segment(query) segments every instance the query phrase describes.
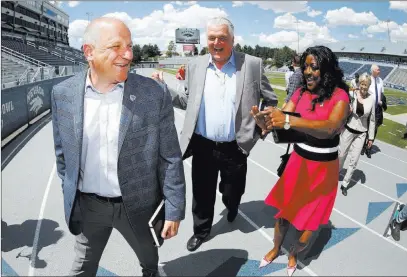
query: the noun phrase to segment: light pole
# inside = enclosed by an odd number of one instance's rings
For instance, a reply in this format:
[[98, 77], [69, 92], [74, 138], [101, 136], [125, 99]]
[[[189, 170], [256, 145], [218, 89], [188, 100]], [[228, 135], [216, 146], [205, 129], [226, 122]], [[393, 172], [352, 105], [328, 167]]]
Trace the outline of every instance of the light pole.
[[86, 12], [86, 13], [88, 17], [88, 21], [90, 24], [90, 16], [94, 15], [93, 14], [89, 12]]
[[297, 18], [295, 22], [297, 26], [297, 53], [299, 56], [299, 31], [298, 24], [299, 22]]
[[387, 23], [388, 36], [389, 42], [391, 42], [390, 34], [389, 25], [390, 20], [389, 19], [386, 21]]

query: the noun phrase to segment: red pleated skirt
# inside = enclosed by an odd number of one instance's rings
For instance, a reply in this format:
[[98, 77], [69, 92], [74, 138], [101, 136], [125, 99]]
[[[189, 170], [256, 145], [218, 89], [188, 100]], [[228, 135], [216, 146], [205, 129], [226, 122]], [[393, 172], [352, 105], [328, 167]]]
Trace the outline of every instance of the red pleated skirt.
[[308, 160], [302, 157], [293, 151], [287, 163], [285, 171], [266, 198], [265, 203], [278, 209], [279, 211], [274, 218], [283, 218], [287, 220], [298, 230], [302, 231], [306, 230], [315, 231], [322, 225], [327, 224], [333, 209], [338, 189], [339, 167], [339, 163], [338, 159], [325, 162]]

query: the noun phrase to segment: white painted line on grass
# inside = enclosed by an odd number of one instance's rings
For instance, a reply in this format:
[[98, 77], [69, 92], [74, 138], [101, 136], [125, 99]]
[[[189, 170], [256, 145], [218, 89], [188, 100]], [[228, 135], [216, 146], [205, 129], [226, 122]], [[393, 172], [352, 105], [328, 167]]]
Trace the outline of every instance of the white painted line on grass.
[[49, 192], [51, 185], [52, 180], [56, 172], [56, 163], [54, 163], [53, 167], [48, 180], [42, 203], [41, 205], [40, 212], [37, 223], [35, 233], [33, 244], [32, 254], [30, 259], [31, 261], [29, 268], [28, 276], [34, 276], [36, 257], [37, 259], [37, 250], [42, 221], [45, 208]]

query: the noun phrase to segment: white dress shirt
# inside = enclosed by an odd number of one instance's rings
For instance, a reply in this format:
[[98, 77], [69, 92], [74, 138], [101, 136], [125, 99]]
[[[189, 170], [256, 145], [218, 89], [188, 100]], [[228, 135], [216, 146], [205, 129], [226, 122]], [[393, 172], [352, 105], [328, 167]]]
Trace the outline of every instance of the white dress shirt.
[[121, 192], [119, 184], [117, 171], [118, 155], [118, 142], [124, 83], [119, 83], [107, 93], [100, 93], [94, 87], [89, 77], [89, 70], [85, 86], [84, 107], [83, 137], [80, 173], [78, 188], [82, 192], [95, 194], [106, 197], [116, 197], [121, 196]]
[[206, 74], [204, 90], [197, 121], [195, 132], [204, 137], [213, 141], [222, 142], [232, 141], [235, 140], [235, 121], [236, 111], [235, 107], [236, 95], [236, 68], [234, 51], [231, 56], [227, 63], [226, 63], [220, 71], [212, 61], [211, 56], [209, 60]]
[[382, 104], [381, 98], [381, 94], [384, 93], [384, 87], [383, 80], [379, 77], [373, 78], [375, 77], [371, 76], [371, 84], [369, 88], [369, 92], [374, 98], [375, 101], [376, 99], [375, 83], [377, 82], [378, 98], [378, 104]]

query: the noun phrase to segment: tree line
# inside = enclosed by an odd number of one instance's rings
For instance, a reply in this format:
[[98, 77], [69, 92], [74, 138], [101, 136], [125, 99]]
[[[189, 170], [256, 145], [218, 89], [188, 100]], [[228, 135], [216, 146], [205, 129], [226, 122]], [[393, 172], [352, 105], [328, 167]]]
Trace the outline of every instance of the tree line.
[[[268, 65], [275, 66], [279, 68], [285, 65], [290, 65], [292, 57], [296, 54], [296, 51], [286, 46], [282, 48], [273, 48], [262, 46], [257, 45], [253, 48], [252, 46], [248, 45], [243, 45], [243, 48], [238, 42], [234, 47], [235, 51], [241, 52], [261, 58], [262, 58], [264, 65]], [[209, 52], [207, 47], [203, 47], [199, 55], [203, 55]]]
[[[262, 58], [264, 65], [269, 65], [273, 66], [280, 67], [291, 64], [291, 60], [296, 51], [286, 46], [282, 48], [274, 48], [256, 45], [255, 48], [249, 45], [245, 45], [241, 46], [238, 42], [234, 48], [237, 51], [241, 52], [258, 57]], [[143, 45], [135, 44], [133, 47], [133, 63], [137, 63], [141, 61], [145, 61], [152, 60], [157, 61], [160, 56], [161, 56], [161, 52], [159, 48], [156, 44], [152, 45], [153, 44]], [[176, 52], [176, 44], [171, 40], [167, 48], [166, 57], [179, 56], [180, 54]], [[194, 55], [198, 55], [198, 51], [198, 50], [195, 44], [193, 54], [192, 51], [185, 53], [187, 56]], [[207, 47], [203, 47], [200, 52], [199, 55], [203, 55], [209, 52]]]

